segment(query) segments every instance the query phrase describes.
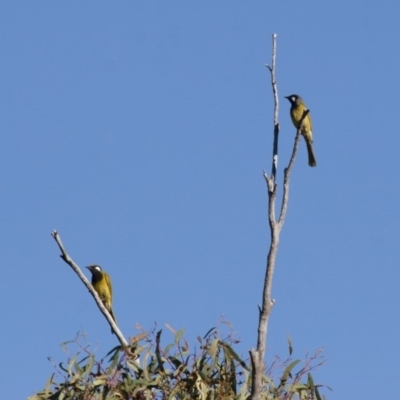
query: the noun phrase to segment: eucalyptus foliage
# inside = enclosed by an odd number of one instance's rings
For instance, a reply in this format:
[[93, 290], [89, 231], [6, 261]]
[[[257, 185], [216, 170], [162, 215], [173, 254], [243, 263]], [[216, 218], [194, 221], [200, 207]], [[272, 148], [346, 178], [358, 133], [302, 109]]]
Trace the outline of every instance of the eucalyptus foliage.
[[[61, 344], [69, 352], [71, 346], [78, 346], [77, 354], [67, 356], [67, 362], [53, 363], [55, 371], [49, 378], [43, 390], [30, 397], [29, 400], [139, 400], [168, 399], [221, 400], [230, 399], [245, 400], [249, 399], [251, 390], [251, 366], [248, 359], [243, 360], [232, 347], [239, 342], [230, 334], [222, 338], [218, 328], [212, 328], [202, 337], [198, 337], [194, 350], [191, 350], [182, 330], [174, 331], [170, 328], [173, 332], [173, 342], [162, 348], [161, 341], [162, 331], [144, 332], [130, 339], [128, 347], [118, 346], [114, 348], [102, 359], [98, 360], [89, 345], [81, 345], [85, 338], [78, 336], [75, 340]], [[263, 379], [262, 400], [288, 400], [295, 399], [320, 400], [325, 399], [314, 382], [311, 371], [325, 362], [319, 351], [304, 361], [292, 360], [292, 345], [289, 340], [289, 357], [282, 362], [277, 358], [271, 363]]]

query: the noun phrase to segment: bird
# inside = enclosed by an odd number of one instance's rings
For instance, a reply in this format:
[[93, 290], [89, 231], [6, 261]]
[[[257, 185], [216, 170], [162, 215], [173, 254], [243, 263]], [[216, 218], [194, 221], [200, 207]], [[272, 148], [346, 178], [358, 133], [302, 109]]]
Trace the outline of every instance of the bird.
[[[312, 122], [311, 117], [309, 112], [303, 119], [301, 129], [301, 133], [305, 139], [307, 147], [308, 155], [308, 164], [312, 167], [316, 166], [316, 160], [313, 148]], [[291, 104], [290, 114], [293, 124], [297, 130], [301, 127], [298, 126], [302, 118], [304, 112], [308, 110], [306, 105], [303, 100], [299, 95], [294, 94], [292, 95], [284, 97], [287, 98]]]
[[[104, 305], [109, 312], [115, 323], [116, 323], [116, 319], [113, 312], [112, 307], [112, 288], [111, 279], [109, 275], [104, 271], [102, 269], [98, 264], [94, 264], [87, 267], [92, 274], [91, 284], [101, 299]], [[113, 329], [111, 329], [112, 333], [115, 333]]]

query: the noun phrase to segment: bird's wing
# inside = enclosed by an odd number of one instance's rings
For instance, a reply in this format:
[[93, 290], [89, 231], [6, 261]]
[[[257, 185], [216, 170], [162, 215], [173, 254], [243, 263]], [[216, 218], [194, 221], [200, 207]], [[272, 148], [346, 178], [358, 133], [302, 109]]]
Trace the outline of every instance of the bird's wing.
[[112, 302], [112, 288], [111, 279], [109, 275], [105, 273], [105, 277], [106, 283], [108, 287], [110, 295], [110, 305]]

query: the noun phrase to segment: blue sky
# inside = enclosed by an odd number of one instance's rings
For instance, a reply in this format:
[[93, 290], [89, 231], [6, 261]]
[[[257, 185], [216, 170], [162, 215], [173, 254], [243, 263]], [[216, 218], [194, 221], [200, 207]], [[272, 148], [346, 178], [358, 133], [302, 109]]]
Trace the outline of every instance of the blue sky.
[[[276, 303], [269, 325], [268, 358], [287, 355], [287, 335], [291, 336], [298, 359], [322, 346], [328, 363], [314, 374], [315, 381], [331, 386], [328, 399], [363, 398], [393, 398], [393, 383], [399, 379], [397, 370], [399, 326], [399, 190], [398, 77], [400, 29], [398, 19], [400, 6], [395, 1], [367, 2], [263, 2], [215, 1], [191, 2], [5, 1], [0, 4], [0, 134], [0, 240], [4, 275], [1, 302], [3, 325], [0, 343], [3, 399], [22, 399], [42, 388], [53, 370], [46, 357], [64, 360], [59, 344], [83, 330], [101, 357], [117, 343], [82, 283], [62, 260], [50, 232], [56, 228], [72, 258], [82, 267], [97, 262], [113, 276], [115, 314], [125, 336], [134, 336], [136, 322], [147, 329], [168, 323], [177, 329], [185, 328], [189, 340], [206, 333], [223, 314], [233, 325], [242, 341], [236, 350], [244, 356], [256, 344], [257, 306], [260, 302], [269, 237], [266, 208], [267, 194], [261, 170], [271, 168], [273, 99], [266, 64], [271, 62], [271, 33], [278, 34], [277, 73], [281, 122], [279, 179], [290, 154], [295, 133], [289, 118], [289, 104], [282, 96], [300, 93], [311, 110], [314, 126], [314, 145], [318, 167], [308, 168], [304, 141], [293, 172], [288, 215], [282, 233], [273, 288]], [[171, 338], [164, 328], [166, 345]]]

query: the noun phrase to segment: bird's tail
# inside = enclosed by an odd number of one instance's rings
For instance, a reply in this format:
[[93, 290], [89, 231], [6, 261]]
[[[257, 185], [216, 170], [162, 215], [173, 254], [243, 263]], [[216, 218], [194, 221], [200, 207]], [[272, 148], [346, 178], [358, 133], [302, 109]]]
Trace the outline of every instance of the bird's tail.
[[[109, 311], [111, 316], [116, 324], [117, 324], [117, 322], [112, 309], [110, 306]], [[114, 334], [115, 334], [115, 332], [111, 327], [111, 333]]]
[[309, 166], [314, 167], [316, 166], [316, 160], [315, 155], [313, 149], [312, 142], [306, 139], [306, 142], [308, 154], [308, 160]]

